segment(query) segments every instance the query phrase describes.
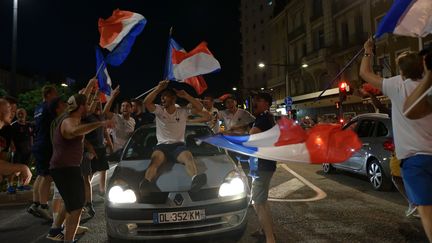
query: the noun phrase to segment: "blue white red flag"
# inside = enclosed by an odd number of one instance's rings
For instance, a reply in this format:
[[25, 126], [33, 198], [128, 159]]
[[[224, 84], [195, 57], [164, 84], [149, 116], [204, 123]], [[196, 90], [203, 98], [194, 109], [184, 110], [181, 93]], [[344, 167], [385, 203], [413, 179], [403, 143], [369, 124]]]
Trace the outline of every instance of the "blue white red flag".
[[123, 11], [118, 9], [113, 11], [112, 16], [105, 20], [100, 17], [98, 24], [100, 35], [100, 46], [110, 51], [105, 60], [106, 63], [115, 66], [121, 65], [129, 54], [137, 36], [141, 33], [145, 26], [147, 20], [142, 15], [128, 11]]
[[392, 33], [398, 35], [417, 37], [423, 37], [432, 32], [432, 0], [394, 0], [393, 4], [390, 9], [379, 24], [375, 37], [377, 38], [381, 37], [385, 33]]
[[98, 87], [100, 91], [104, 94], [109, 96], [111, 94], [112, 88], [112, 84], [111, 79], [108, 73], [106, 65], [102, 51], [97, 45], [96, 48], [96, 68], [98, 83]]
[[278, 122], [272, 129], [264, 132], [245, 136], [231, 136], [218, 134], [214, 136], [200, 139], [204, 142], [229, 150], [242, 154], [254, 157], [281, 162], [325, 163], [337, 163], [345, 161], [361, 148], [362, 144], [356, 134], [350, 130], [342, 130], [340, 125], [332, 124], [319, 124], [312, 128], [306, 131], [290, 119], [283, 117]]
[[[201, 74], [209, 73], [203, 71], [197, 72], [197, 69], [192, 66], [190, 66], [192, 72], [187, 75], [182, 76], [175, 73], [179, 71], [179, 66], [174, 62], [175, 58], [174, 55], [179, 55], [175, 53], [181, 53], [184, 55], [188, 54], [183, 47], [182, 47], [172, 38], [170, 38], [167, 53], [165, 71], [164, 75], [165, 79], [175, 81], [182, 81], [192, 86], [200, 96], [207, 88], [207, 84]], [[188, 63], [194, 65], [200, 64], [198, 63], [194, 64]], [[187, 68], [185, 65], [183, 68]], [[189, 76], [193, 74], [195, 76]], [[219, 67], [220, 70], [220, 64]], [[198, 73], [198, 75], [195, 74]]]

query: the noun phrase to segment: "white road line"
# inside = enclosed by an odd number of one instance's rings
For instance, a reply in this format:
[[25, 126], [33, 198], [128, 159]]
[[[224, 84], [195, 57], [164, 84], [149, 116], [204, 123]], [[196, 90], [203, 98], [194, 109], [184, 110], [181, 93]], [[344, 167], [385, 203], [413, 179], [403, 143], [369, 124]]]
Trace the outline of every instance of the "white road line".
[[[304, 184], [316, 192], [315, 196], [311, 198], [301, 199], [285, 199], [269, 197], [268, 201], [281, 202], [307, 202], [320, 200], [325, 198], [327, 195], [324, 191], [319, 188], [292, 170], [285, 164], [283, 164], [279, 165], [295, 177]], [[277, 187], [274, 187], [269, 190], [271, 190]], [[292, 193], [293, 191], [289, 192]], [[282, 185], [286, 183], [281, 184]]]
[[270, 189], [269, 192], [269, 197], [274, 198], [282, 199], [287, 197], [287, 196], [305, 186], [306, 185], [296, 178], [294, 178], [281, 184]]

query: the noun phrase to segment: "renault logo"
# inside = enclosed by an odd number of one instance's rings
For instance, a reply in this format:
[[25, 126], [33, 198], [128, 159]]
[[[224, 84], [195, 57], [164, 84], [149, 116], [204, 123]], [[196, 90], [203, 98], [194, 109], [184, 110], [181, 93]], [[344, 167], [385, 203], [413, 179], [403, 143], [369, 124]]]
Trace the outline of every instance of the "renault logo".
[[184, 200], [183, 196], [180, 194], [176, 194], [173, 201], [174, 201], [174, 202], [177, 206], [181, 206]]

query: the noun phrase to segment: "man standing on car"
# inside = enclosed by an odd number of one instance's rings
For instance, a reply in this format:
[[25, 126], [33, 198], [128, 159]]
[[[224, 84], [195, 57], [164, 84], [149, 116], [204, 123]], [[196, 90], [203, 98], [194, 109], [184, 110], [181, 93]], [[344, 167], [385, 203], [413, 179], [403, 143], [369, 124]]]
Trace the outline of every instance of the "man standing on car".
[[[198, 174], [196, 163], [192, 154], [185, 145], [185, 136], [186, 124], [190, 111], [185, 108], [179, 107], [176, 104], [177, 97], [185, 99], [192, 104], [198, 115], [209, 119], [209, 114], [203, 110], [202, 104], [191, 96], [184, 90], [175, 90], [167, 89], [169, 83], [168, 79], [160, 82], [150, 94], [145, 98], [144, 103], [146, 109], [156, 115], [156, 134], [158, 143], [155, 147], [151, 157], [151, 162], [146, 171], [143, 183], [149, 184], [155, 187], [154, 183], [158, 176], [158, 170], [165, 162], [169, 161], [173, 162], [177, 161], [185, 165], [187, 173], [192, 177], [191, 191], [198, 191], [207, 181], [206, 173]], [[154, 104], [154, 101], [159, 93], [161, 93], [161, 105]]]
[[[265, 160], [263, 159], [258, 159], [258, 167], [256, 176], [252, 181], [252, 198], [259, 222], [264, 232], [267, 243], [274, 243], [275, 239], [273, 227], [273, 222], [271, 213], [268, 202], [268, 196], [270, 181], [276, 169], [276, 161]], [[262, 92], [253, 96], [253, 112], [256, 118], [254, 123], [248, 134], [252, 134], [260, 133], [270, 129], [276, 124], [273, 116], [269, 110], [272, 103], [272, 98], [270, 94]]]

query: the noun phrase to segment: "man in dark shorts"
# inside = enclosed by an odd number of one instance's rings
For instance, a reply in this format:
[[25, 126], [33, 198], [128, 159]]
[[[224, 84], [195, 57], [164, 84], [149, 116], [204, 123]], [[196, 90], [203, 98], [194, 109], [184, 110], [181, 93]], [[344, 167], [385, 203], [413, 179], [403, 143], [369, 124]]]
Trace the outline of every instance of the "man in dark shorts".
[[[276, 168], [276, 161], [265, 160], [263, 159], [258, 159], [258, 166], [256, 176], [252, 181], [252, 198], [255, 210], [258, 216], [258, 219], [265, 235], [267, 243], [271, 243], [275, 242], [272, 217], [268, 202], [268, 195], [270, 182]], [[256, 118], [255, 122], [249, 132], [251, 134], [261, 133], [270, 129], [275, 125], [275, 120], [269, 110], [272, 103], [272, 98], [270, 94], [266, 93], [258, 93], [253, 98], [253, 112]]]
[[88, 133], [102, 126], [106, 125], [111, 121], [103, 121], [81, 124], [81, 119], [87, 112], [86, 96], [82, 94], [77, 94], [69, 98], [67, 110], [69, 114], [63, 118], [59, 123], [53, 134], [53, 154], [50, 163], [50, 172], [64, 202], [66, 212], [65, 231], [64, 241], [72, 242], [75, 236], [85, 199], [84, 186], [83, 178], [80, 167], [83, 153], [83, 136]]
[[[145, 98], [144, 102], [146, 109], [156, 115], [156, 132], [158, 143], [155, 147], [151, 157], [151, 162], [145, 173], [145, 178], [142, 182], [140, 188], [149, 187], [157, 188], [154, 183], [157, 178], [159, 173], [158, 169], [166, 162], [178, 162], [185, 165], [186, 171], [192, 178], [191, 191], [198, 191], [203, 185], [207, 183], [207, 177], [205, 173], [198, 174], [196, 163], [192, 154], [185, 145], [185, 136], [186, 124], [190, 111], [185, 108], [179, 107], [176, 104], [177, 97], [185, 99], [192, 104], [198, 115], [209, 118], [208, 112], [203, 111], [202, 104], [191, 96], [184, 90], [173, 90], [167, 89], [169, 81], [165, 80], [160, 82], [150, 94]], [[161, 105], [154, 104], [154, 101], [159, 93], [161, 93]]]

